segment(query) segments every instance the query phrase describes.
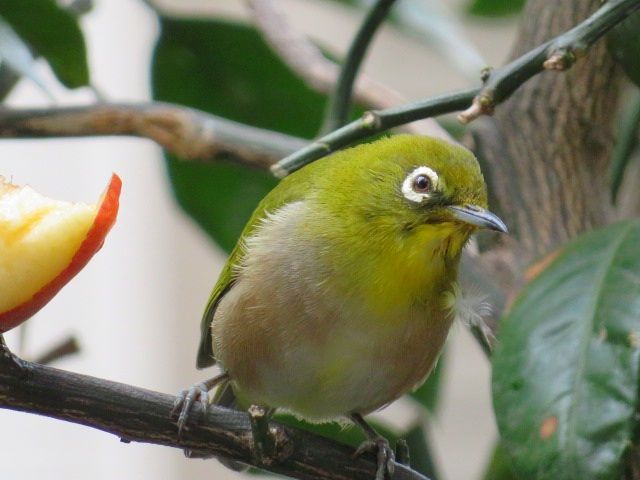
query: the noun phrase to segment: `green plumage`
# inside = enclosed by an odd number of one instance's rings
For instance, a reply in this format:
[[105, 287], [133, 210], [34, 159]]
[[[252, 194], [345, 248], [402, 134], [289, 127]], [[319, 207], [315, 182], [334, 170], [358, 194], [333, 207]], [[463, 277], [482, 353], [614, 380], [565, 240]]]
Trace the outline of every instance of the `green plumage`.
[[[476, 161], [467, 150], [439, 140], [409, 135], [398, 135], [341, 151], [319, 160], [286, 177], [262, 200], [254, 212], [224, 267], [210, 297], [201, 324], [201, 340], [197, 360], [198, 369], [214, 365], [210, 328], [219, 301], [233, 286], [235, 278], [234, 268], [242, 263], [245, 252], [243, 240], [251, 237], [268, 213], [274, 213], [286, 205], [313, 196], [319, 208], [325, 208], [335, 216], [344, 217], [341, 221], [350, 222], [351, 234], [356, 237], [366, 235], [368, 230], [373, 228], [377, 231], [388, 227], [390, 222], [408, 230], [425, 223], [430, 215], [435, 217], [442, 214], [437, 207], [459, 200], [486, 208], [486, 191], [483, 178]], [[441, 180], [441, 190], [434, 198], [433, 208], [424, 210], [408, 203], [399, 190], [401, 181], [412, 169], [427, 163], [438, 172]], [[361, 238], [359, 243], [366, 247], [366, 238]], [[359, 255], [360, 261], [366, 262], [366, 256]], [[455, 277], [455, 269], [448, 273]], [[331, 219], [326, 227], [331, 229]], [[465, 233], [462, 243], [467, 239]]]
[[[225, 381], [213, 401], [225, 406], [256, 405], [269, 410], [287, 410], [311, 422], [349, 418], [363, 429], [368, 438], [355, 455], [373, 446], [378, 452], [378, 480], [393, 470], [393, 453], [388, 442], [367, 425], [362, 416], [383, 407], [422, 383], [433, 367], [449, 332], [459, 300], [456, 279], [462, 249], [471, 234], [481, 227], [506, 233], [506, 225], [488, 210], [485, 183], [476, 160], [469, 151], [437, 139], [408, 135], [399, 135], [344, 150], [313, 163], [283, 179], [257, 207], [230, 256], [211, 295], [202, 320], [197, 366], [203, 368], [218, 361], [224, 373], [216, 379]], [[177, 424], [182, 428], [191, 405], [188, 400], [204, 396], [202, 383], [182, 394], [183, 409]]]

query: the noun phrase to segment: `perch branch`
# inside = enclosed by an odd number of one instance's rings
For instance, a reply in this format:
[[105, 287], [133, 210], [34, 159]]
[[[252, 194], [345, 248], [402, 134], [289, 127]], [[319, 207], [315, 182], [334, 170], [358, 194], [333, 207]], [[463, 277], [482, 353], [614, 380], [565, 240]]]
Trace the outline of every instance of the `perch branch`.
[[[178, 440], [176, 423], [169, 417], [173, 404], [173, 396], [27, 362], [23, 373], [16, 369], [7, 356], [0, 356], [0, 408], [38, 414], [94, 428], [116, 435], [125, 443], [138, 442], [168, 446], [235, 460], [277, 473], [305, 480], [370, 480], [375, 477], [376, 463], [374, 454], [352, 459], [353, 449], [308, 432], [271, 422], [270, 431], [275, 442], [275, 462], [272, 457], [267, 464], [258, 462], [252, 448], [251, 425], [247, 413], [211, 406], [205, 416], [200, 405], [194, 407], [194, 422]], [[398, 463], [393, 480], [428, 480], [424, 476]]]
[[353, 39], [349, 49], [338, 79], [335, 89], [330, 97], [323, 130], [325, 132], [330, 132], [347, 123], [350, 111], [353, 85], [357, 74], [372, 39], [394, 4], [396, 0], [377, 0], [369, 11]]
[[487, 74], [484, 86], [460, 91], [435, 97], [394, 108], [367, 112], [360, 118], [324, 136], [279, 162], [271, 167], [275, 176], [282, 177], [323, 156], [357, 141], [405, 123], [428, 117], [449, 113], [467, 108], [459, 117], [461, 121], [468, 122], [482, 114], [491, 113], [496, 105], [506, 99], [519, 87], [534, 75], [544, 70], [543, 64], [549, 57], [553, 59], [564, 52], [572, 52], [573, 56], [584, 53], [592, 44], [614, 26], [640, 7], [640, 0], [610, 0], [588, 18], [572, 29], [539, 46], [511, 62], [505, 66]]
[[[318, 92], [326, 94], [332, 92], [335, 87], [340, 71], [339, 65], [325, 57], [318, 47], [314, 44], [294, 25], [287, 21], [286, 15], [281, 11], [273, 0], [247, 0], [253, 13], [256, 26], [269, 46], [309, 87]], [[395, 90], [361, 72], [355, 80], [352, 93], [355, 102], [375, 109], [383, 109], [406, 103], [407, 99]], [[435, 120], [427, 118], [403, 126], [402, 130], [411, 133], [434, 136], [454, 143], [453, 139]]]
[[488, 72], [483, 87], [473, 101], [472, 105], [458, 116], [459, 120], [463, 123], [467, 123], [484, 114], [491, 114], [496, 105], [503, 101], [525, 82], [535, 75], [545, 70], [552, 70], [563, 71], [571, 67], [578, 57], [584, 56], [591, 45], [636, 9], [640, 8], [640, 2], [636, 0], [609, 0], [587, 19], [570, 30], [530, 51], [501, 68]]
[[155, 102], [140, 104], [97, 104], [74, 107], [58, 107], [34, 109], [18, 109], [0, 108], [0, 138], [42, 138], [128, 135], [151, 139], [166, 149], [183, 159], [206, 161], [221, 155], [229, 157], [233, 161], [254, 167], [265, 168], [284, 156], [307, 144], [305, 140], [280, 133], [253, 127], [232, 121], [194, 109], [166, 103]]

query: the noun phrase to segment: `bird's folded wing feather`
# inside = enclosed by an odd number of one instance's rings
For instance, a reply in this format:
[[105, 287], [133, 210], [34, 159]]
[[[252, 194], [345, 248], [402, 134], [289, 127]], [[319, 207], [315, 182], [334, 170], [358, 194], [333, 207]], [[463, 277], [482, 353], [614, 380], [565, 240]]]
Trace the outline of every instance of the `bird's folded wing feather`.
[[321, 175], [325, 162], [317, 161], [307, 167], [285, 178], [261, 201], [243, 230], [239, 240], [230, 255], [209, 298], [201, 323], [201, 338], [197, 358], [197, 368], [205, 368], [215, 364], [215, 359], [213, 355], [210, 329], [218, 303], [226, 293], [232, 288], [236, 278], [235, 267], [241, 264], [246, 251], [242, 239], [250, 238], [262, 221], [268, 218], [268, 213], [274, 213], [286, 204], [304, 199], [309, 190], [313, 186], [313, 182], [309, 181], [314, 175]]

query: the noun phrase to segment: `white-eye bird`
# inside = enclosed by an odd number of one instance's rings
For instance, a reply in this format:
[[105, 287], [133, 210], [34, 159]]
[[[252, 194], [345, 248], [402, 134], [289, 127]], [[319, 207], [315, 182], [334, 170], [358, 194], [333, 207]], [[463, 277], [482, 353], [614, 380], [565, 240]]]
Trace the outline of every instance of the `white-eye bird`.
[[313, 423], [348, 418], [362, 428], [368, 439], [357, 452], [377, 447], [379, 480], [393, 469], [393, 454], [387, 441], [365, 422], [362, 416], [381, 408], [422, 383], [433, 368], [454, 318], [449, 296], [457, 290], [455, 285], [461, 252], [470, 235], [481, 227], [506, 232], [505, 224], [487, 209], [486, 185], [475, 157], [468, 150], [434, 138], [409, 135], [399, 135], [344, 150], [319, 160], [286, 177], [259, 204], [229, 258], [212, 293], [202, 321], [202, 337], [197, 362], [199, 369], [218, 363], [224, 374], [179, 396], [176, 409], [182, 409], [178, 425], [182, 428], [194, 400], [206, 401], [206, 391], [222, 381], [219, 403], [286, 410]]

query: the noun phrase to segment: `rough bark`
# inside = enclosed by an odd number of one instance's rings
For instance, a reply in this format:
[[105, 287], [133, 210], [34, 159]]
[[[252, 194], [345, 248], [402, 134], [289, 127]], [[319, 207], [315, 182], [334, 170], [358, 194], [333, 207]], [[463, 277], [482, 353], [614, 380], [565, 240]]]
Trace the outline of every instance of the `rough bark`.
[[[482, 160], [493, 192], [493, 207], [503, 215], [517, 243], [515, 261], [509, 273], [503, 278], [506, 288], [519, 283], [523, 268], [534, 260], [543, 257], [568, 240], [587, 230], [607, 223], [612, 219], [613, 210], [609, 195], [607, 169], [614, 141], [611, 125], [617, 102], [619, 88], [619, 73], [607, 52], [605, 42], [599, 42], [567, 72], [545, 72], [530, 80], [497, 110], [495, 116], [477, 121], [472, 131], [472, 146]], [[530, 0], [526, 6], [518, 38], [511, 56], [515, 58], [531, 48], [577, 24], [600, 6], [600, 0], [581, 0], [554, 2], [543, 0]]]
[[[353, 459], [353, 448], [302, 430], [271, 422], [269, 426], [275, 451], [271, 457], [258, 458], [254, 450], [249, 416], [243, 412], [211, 406], [205, 414], [200, 405], [194, 405], [193, 420], [180, 438], [176, 423], [170, 414], [175, 397], [127, 385], [64, 371], [49, 367], [17, 360], [2, 349], [0, 344], [0, 407], [47, 416], [101, 430], [119, 436], [124, 443], [141, 442], [191, 450], [198, 457], [216, 456], [235, 460], [276, 473], [304, 480], [369, 480], [375, 478], [376, 468], [375, 454], [369, 453]], [[429, 480], [404, 465], [396, 463], [394, 480]]]

